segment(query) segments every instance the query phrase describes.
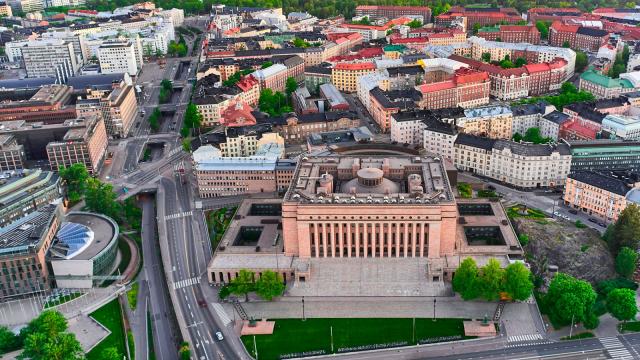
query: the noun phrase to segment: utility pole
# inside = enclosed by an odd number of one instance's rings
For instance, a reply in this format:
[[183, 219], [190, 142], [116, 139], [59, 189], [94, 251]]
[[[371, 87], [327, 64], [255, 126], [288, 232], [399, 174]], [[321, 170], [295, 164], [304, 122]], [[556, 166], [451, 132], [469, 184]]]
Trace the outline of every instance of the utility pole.
[[258, 360], [258, 355], [256, 341], [255, 335], [253, 336], [254, 348], [254, 352], [256, 360]]
[[414, 344], [415, 342], [415, 317], [413, 317], [412, 322], [413, 323], [412, 328], [412, 340]]
[[436, 299], [434, 296], [433, 303], [433, 321], [436, 321]]
[[574, 323], [574, 316], [576, 315], [572, 315], [572, 318], [570, 330], [569, 338], [570, 340], [572, 336], [572, 332]]
[[305, 308], [304, 295], [302, 298], [302, 321], [306, 321], [305, 314]]
[[330, 330], [331, 344], [331, 353], [335, 352], [334, 351], [333, 336], [332, 326], [330, 326]]

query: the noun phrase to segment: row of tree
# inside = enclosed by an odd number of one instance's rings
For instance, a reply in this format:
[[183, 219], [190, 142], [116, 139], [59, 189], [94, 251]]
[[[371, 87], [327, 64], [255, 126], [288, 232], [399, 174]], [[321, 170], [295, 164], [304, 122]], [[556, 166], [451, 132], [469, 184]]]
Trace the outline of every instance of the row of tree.
[[579, 102], [593, 101], [595, 98], [590, 92], [582, 91], [578, 91], [574, 84], [566, 82], [561, 86], [560, 94], [556, 95], [552, 95], [532, 97], [515, 102], [514, 105], [521, 104], [534, 104], [541, 101], [545, 101], [554, 106], [559, 110], [563, 109], [566, 105]]
[[607, 75], [612, 78], [618, 78], [621, 73], [625, 73], [626, 71], [628, 60], [629, 60], [630, 52], [628, 45], [625, 45], [622, 52], [617, 54], [614, 63], [609, 70]]
[[540, 128], [535, 127], [527, 129], [524, 136], [517, 132], [513, 135], [512, 140], [516, 142], [524, 141], [536, 144], [545, 144], [550, 142], [553, 140], [549, 137], [544, 137], [542, 136]]
[[229, 284], [221, 288], [219, 294], [221, 299], [227, 298], [231, 294], [240, 296], [244, 296], [246, 301], [248, 301], [248, 294], [254, 292], [262, 298], [269, 301], [276, 297], [281, 296], [284, 292], [285, 287], [282, 275], [270, 270], [263, 271], [260, 276], [256, 280], [256, 274], [252, 271], [241, 269], [237, 277], [231, 280]]
[[159, 94], [159, 103], [162, 104], [168, 103], [171, 99], [171, 98], [173, 91], [173, 84], [171, 80], [167, 79], [163, 79], [160, 84], [161, 86]]
[[150, 116], [149, 115], [148, 121], [151, 129], [154, 133], [158, 131], [160, 126], [161, 113], [159, 109], [155, 108]]
[[496, 259], [490, 259], [485, 266], [479, 268], [473, 258], [466, 258], [460, 265], [456, 271], [452, 283], [453, 290], [461, 295], [464, 300], [469, 300], [480, 298], [490, 301], [498, 300], [503, 294], [514, 300], [525, 300], [529, 298], [533, 289], [533, 284], [531, 274], [524, 264], [519, 262], [510, 264], [504, 270]]

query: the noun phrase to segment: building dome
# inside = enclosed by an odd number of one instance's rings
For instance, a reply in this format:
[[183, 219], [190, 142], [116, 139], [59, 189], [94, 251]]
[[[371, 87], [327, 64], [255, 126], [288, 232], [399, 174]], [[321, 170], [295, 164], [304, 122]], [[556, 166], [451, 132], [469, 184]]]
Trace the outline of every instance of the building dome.
[[398, 193], [400, 189], [399, 184], [391, 180], [384, 178], [384, 174], [382, 170], [377, 168], [363, 168], [357, 171], [357, 178], [352, 179], [347, 182], [342, 184], [341, 191], [344, 193], [355, 194], [359, 193], [382, 194], [387, 194]]

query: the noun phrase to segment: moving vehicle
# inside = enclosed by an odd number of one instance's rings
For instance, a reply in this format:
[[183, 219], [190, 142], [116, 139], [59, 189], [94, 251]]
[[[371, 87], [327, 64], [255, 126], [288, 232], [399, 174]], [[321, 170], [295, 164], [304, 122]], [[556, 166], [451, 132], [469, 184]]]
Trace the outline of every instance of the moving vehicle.
[[221, 332], [219, 331], [218, 330], [215, 334], [216, 337], [218, 341], [222, 341], [224, 338]]

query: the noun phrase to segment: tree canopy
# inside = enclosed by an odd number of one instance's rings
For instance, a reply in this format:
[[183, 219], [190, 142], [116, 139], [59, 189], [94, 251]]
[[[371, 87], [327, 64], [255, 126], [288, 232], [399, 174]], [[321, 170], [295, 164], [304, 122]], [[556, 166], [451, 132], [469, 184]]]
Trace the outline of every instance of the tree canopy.
[[406, 25], [413, 29], [415, 28], [419, 28], [423, 26], [423, 23], [417, 19], [415, 19], [406, 24]]
[[259, 107], [260, 111], [268, 113], [271, 116], [278, 116], [284, 113], [291, 112], [292, 108], [289, 106], [289, 102], [286, 96], [282, 93], [278, 91], [273, 93], [273, 90], [267, 88], [262, 91], [260, 95], [259, 102]]
[[607, 309], [613, 317], [621, 321], [625, 321], [634, 319], [638, 311], [635, 296], [635, 291], [621, 288], [612, 290], [607, 296], [606, 305], [607, 303]]
[[562, 273], [558, 273], [550, 283], [547, 294], [542, 298], [548, 310], [549, 317], [554, 324], [559, 325], [569, 325], [571, 322], [578, 323], [585, 321], [590, 313], [595, 302], [596, 298], [596, 294], [591, 285], [585, 281], [576, 279], [569, 275]]
[[578, 102], [586, 102], [595, 100], [595, 97], [591, 93], [584, 91], [579, 91], [572, 85], [564, 85], [567, 83], [563, 84], [559, 95], [552, 95], [533, 97], [514, 102], [514, 104], [533, 104], [541, 101], [545, 101], [555, 106], [559, 111], [566, 105]]
[[604, 236], [609, 246], [610, 251], [616, 256], [622, 247], [627, 247], [631, 249], [637, 249], [640, 236], [640, 207], [635, 204], [629, 204], [621, 213], [616, 222], [608, 228]]
[[638, 256], [637, 252], [627, 247], [622, 247], [618, 253], [616, 257], [615, 264], [616, 272], [623, 277], [628, 278], [632, 276], [636, 269], [637, 265]]
[[49, 310], [42, 313], [35, 319], [30, 322], [29, 325], [22, 330], [20, 335], [24, 340], [23, 352], [19, 355], [19, 359], [44, 360], [67, 360], [84, 359], [84, 355], [81, 347], [74, 334], [66, 332], [67, 328], [67, 321], [59, 312]]
[[68, 167], [61, 167], [59, 170], [59, 176], [63, 179], [66, 186], [67, 194], [69, 201], [74, 202], [80, 201], [85, 192], [87, 179], [89, 178], [89, 174], [84, 164], [80, 163], [76, 163]]
[[497, 300], [499, 297], [505, 272], [505, 270], [501, 268], [500, 263], [494, 258], [490, 259], [486, 265], [481, 268], [479, 277], [478, 278], [478, 284], [480, 296], [486, 300], [491, 301]]
[[283, 293], [285, 288], [284, 281], [282, 275], [271, 270], [263, 271], [260, 278], [256, 282], [255, 290], [258, 295], [262, 298], [266, 300], [271, 300], [275, 297], [281, 296]]
[[471, 258], [465, 258], [456, 271], [452, 281], [452, 287], [455, 292], [459, 293], [464, 300], [471, 300], [477, 298], [479, 294], [477, 284], [479, 272], [475, 260]]
[[289, 97], [293, 92], [297, 90], [298, 86], [298, 84], [294, 77], [288, 77], [286, 80], [286, 92]]
[[541, 37], [541, 39], [548, 39], [549, 29], [551, 22], [547, 21], [542, 21], [538, 20], [540, 21], [536, 21], [536, 27], [540, 33]]
[[231, 280], [230, 285], [231, 293], [238, 295], [244, 295], [246, 300], [248, 300], [248, 294], [255, 290], [254, 276], [253, 272], [245, 269], [241, 269], [237, 277]]
[[533, 283], [531, 280], [531, 273], [524, 264], [520, 262], [516, 262], [507, 266], [504, 276], [504, 290], [511, 299], [523, 301], [530, 297], [533, 289]]
[[85, 203], [88, 210], [94, 212], [106, 215], [114, 219], [119, 219], [121, 212], [121, 205], [116, 200], [118, 195], [113, 191], [113, 187], [111, 184], [103, 183], [98, 179], [94, 178], [87, 179], [87, 188], [85, 194]]
[[549, 137], [542, 137], [540, 128], [535, 127], [527, 129], [523, 138], [524, 141], [529, 142], [536, 144], [542, 144], [547, 143], [552, 141], [553, 140]]

